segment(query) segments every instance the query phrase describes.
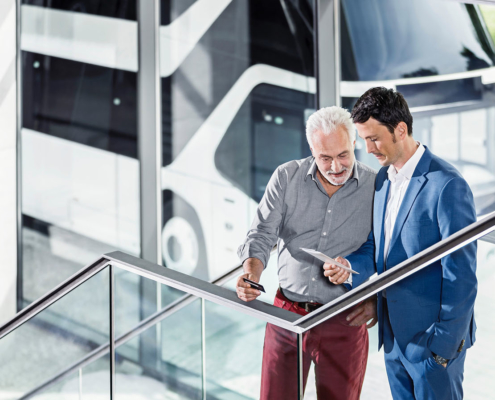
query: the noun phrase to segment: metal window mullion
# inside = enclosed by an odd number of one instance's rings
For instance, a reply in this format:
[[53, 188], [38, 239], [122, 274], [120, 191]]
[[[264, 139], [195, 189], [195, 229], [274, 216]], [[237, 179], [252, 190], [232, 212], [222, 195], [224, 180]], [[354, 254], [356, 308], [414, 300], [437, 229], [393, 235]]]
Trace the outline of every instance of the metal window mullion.
[[138, 0], [138, 42], [139, 46], [138, 87], [138, 156], [140, 164], [140, 228], [141, 258], [161, 265], [161, 198], [161, 150], [161, 83], [159, 63], [159, 9], [160, 4], [159, 0]]
[[16, 224], [17, 228], [16, 235], [17, 261], [17, 270], [16, 301], [17, 299], [16, 311], [20, 311], [23, 307], [23, 256], [22, 241], [22, 172], [21, 153], [22, 149], [21, 142], [22, 116], [22, 77], [21, 26], [22, 22], [21, 13], [21, 0], [16, 0], [16, 77], [16, 106], [17, 110], [16, 129], [16, 217]]
[[316, 31], [317, 87], [317, 106], [318, 108], [336, 105], [341, 106], [340, 89], [341, 56], [340, 53], [340, 0], [317, 0], [317, 5], [316, 9], [317, 17]]
[[[156, 264], [162, 264], [161, 245], [162, 200], [161, 189], [162, 140], [161, 135], [161, 84], [159, 60], [159, 38], [160, 0], [137, 0], [138, 28], [138, 156], [140, 168], [140, 230], [141, 258]], [[140, 336], [139, 351], [140, 362], [144, 365], [155, 367], [159, 364], [160, 329], [156, 327], [153, 331], [145, 332]], [[140, 278], [140, 317], [144, 319], [155, 313], [160, 305], [156, 298], [161, 295], [158, 283]]]

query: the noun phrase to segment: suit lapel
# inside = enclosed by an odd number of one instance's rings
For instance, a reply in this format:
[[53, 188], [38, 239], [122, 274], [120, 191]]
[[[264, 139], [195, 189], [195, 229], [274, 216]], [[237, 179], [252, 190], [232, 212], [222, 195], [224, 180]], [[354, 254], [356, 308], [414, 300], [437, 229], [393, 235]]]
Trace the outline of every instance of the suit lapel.
[[385, 178], [386, 172], [379, 188], [377, 185], [374, 201], [374, 224], [375, 248], [377, 252], [376, 259], [377, 272], [379, 273], [383, 272], [384, 260], [384, 223], [386, 207], [390, 185], [390, 181]]
[[431, 161], [431, 154], [425, 146], [425, 151], [414, 172], [406, 192], [398, 213], [393, 230], [393, 232], [389, 248], [389, 255], [396, 241], [400, 235], [402, 228], [417, 197], [427, 180], [424, 175], [428, 172]]

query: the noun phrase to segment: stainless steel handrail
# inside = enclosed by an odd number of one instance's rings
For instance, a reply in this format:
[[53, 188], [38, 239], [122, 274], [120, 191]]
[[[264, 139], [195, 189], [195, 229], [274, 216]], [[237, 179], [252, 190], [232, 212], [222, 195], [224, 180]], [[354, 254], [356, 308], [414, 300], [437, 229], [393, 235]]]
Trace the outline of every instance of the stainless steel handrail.
[[27, 309], [22, 311], [10, 321], [0, 327], [0, 339], [15, 328], [34, 316], [39, 312], [90, 277], [84, 277], [91, 267], [101, 269], [105, 267], [105, 262], [164, 284], [201, 298], [229, 307], [264, 320], [297, 333], [301, 333], [311, 328], [306, 321], [316, 321], [321, 322], [363, 300], [383, 289], [403, 279], [462, 246], [495, 230], [495, 212], [467, 227], [448, 238], [432, 246], [406, 261], [382, 274], [375, 279], [366, 283], [304, 317], [300, 318], [295, 314], [257, 300], [247, 303], [241, 301], [233, 291], [185, 274], [160, 266], [121, 252], [114, 252], [106, 254], [98, 261], [85, 268], [41, 299]]
[[[300, 334], [401, 280], [422, 269], [445, 256], [495, 230], [495, 212], [421, 252], [393, 268], [304, 317], [262, 302], [257, 300], [247, 303], [241, 301], [233, 291], [210, 283], [120, 252], [105, 254], [101, 259], [82, 270], [31, 306], [21, 312], [0, 328], [0, 339], [107, 266], [112, 265], [189, 293], [190, 294], [169, 307], [180, 307], [181, 303], [196, 296], [237, 310]], [[149, 327], [170, 315], [171, 308], [162, 310], [160, 315], [153, 315], [141, 323]], [[145, 329], [143, 325], [135, 328], [135, 334], [128, 333], [116, 339], [119, 345], [130, 339]], [[87, 363], [102, 355], [104, 349], [100, 347], [87, 357]], [[236, 275], [229, 271], [228, 280]], [[242, 268], [237, 266], [238, 271]]]
[[[103, 257], [95, 262], [83, 268], [51, 291], [21, 311], [9, 321], [0, 327], [0, 339], [14, 330], [28, 320], [34, 317], [56, 301], [82, 284], [107, 266], [109, 260]], [[197, 299], [193, 294], [186, 294], [142, 321], [129, 331], [116, 338], [115, 343], [115, 348], [123, 345], [144, 331], [179, 311]], [[99, 346], [81, 359], [24, 395], [18, 400], [27, 400], [47, 388], [74, 372], [88, 365], [106, 355], [110, 352], [110, 343]], [[215, 285], [222, 285], [234, 278], [242, 271], [242, 265], [238, 265], [211, 282]], [[272, 249], [272, 254], [276, 250], [277, 246]]]
[[377, 277], [320, 308], [304, 317], [299, 317], [298, 315], [263, 302], [256, 300], [246, 303], [238, 298], [235, 292], [175, 271], [164, 269], [159, 266], [121, 252], [110, 253], [105, 255], [115, 266], [205, 299], [258, 318], [296, 333], [302, 333], [341, 312], [366, 299], [393, 284], [426, 267], [437, 260], [451, 253], [461, 247], [495, 230], [495, 212], [437, 243]]
[[108, 260], [101, 258], [96, 261], [83, 268], [70, 277], [52, 290], [19, 312], [11, 319], [5, 323], [0, 328], [0, 340], [5, 336], [41, 312], [55, 302], [76, 288], [106, 267]]
[[[129, 331], [116, 338], [115, 343], [115, 348], [120, 347], [146, 330], [177, 312], [193, 302], [197, 297], [190, 294], [186, 294], [142, 321]], [[47, 388], [63, 379], [63, 378], [105, 356], [110, 352], [110, 344], [108, 343], [96, 348], [81, 359], [24, 395], [18, 400], [26, 400], [31, 398]], [[212, 282], [214, 285], [223, 285], [242, 271], [242, 266], [238, 265]], [[105, 265], [108, 261], [105, 258]]]
[[363, 284], [306, 316], [299, 319], [295, 324], [305, 331], [313, 327], [351, 307], [394, 284], [423, 269], [438, 260], [472, 242], [490, 233], [495, 231], [495, 211], [484, 218], [459, 231], [447, 238], [433, 245], [421, 252]]

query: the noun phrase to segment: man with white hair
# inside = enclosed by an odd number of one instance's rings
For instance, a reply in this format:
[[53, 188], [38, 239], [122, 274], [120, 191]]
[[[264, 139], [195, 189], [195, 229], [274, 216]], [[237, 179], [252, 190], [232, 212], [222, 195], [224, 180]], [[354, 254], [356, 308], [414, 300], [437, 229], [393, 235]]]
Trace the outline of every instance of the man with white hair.
[[[238, 279], [236, 289], [239, 299], [252, 302], [261, 293], [244, 282], [243, 277], [258, 282], [274, 245], [278, 243], [278, 274], [280, 286], [273, 305], [303, 316], [347, 292], [343, 271], [336, 273], [333, 266], [324, 264], [300, 249], [307, 248], [318, 250], [333, 258], [347, 255], [358, 249], [366, 240], [371, 230], [375, 172], [354, 159], [355, 131], [349, 112], [339, 107], [327, 107], [316, 112], [307, 120], [306, 133], [312, 156], [305, 159], [291, 161], [278, 167], [270, 179], [251, 228], [238, 251], [245, 273]], [[306, 381], [311, 361], [315, 364], [316, 382], [318, 399], [359, 399], [366, 367], [368, 350], [368, 336], [366, 327], [371, 328], [376, 322], [376, 302], [370, 300], [319, 325], [303, 334], [303, 374]], [[297, 395], [297, 350], [295, 334], [267, 323], [264, 345], [261, 390], [261, 400], [294, 399]], [[345, 320], [351, 312], [355, 312], [351, 321]]]

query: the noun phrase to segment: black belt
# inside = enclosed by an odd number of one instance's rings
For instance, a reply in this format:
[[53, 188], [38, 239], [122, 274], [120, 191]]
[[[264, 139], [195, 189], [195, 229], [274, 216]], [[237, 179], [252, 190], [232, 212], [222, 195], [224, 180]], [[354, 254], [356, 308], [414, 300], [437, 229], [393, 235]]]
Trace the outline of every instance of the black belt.
[[323, 306], [323, 304], [314, 302], [295, 302], [289, 299], [283, 292], [282, 288], [278, 288], [283, 296], [294, 305], [303, 309], [307, 312], [311, 312], [314, 311], [322, 306]]
[[301, 308], [302, 308], [306, 310], [304, 311], [311, 312], [323, 306], [324, 305], [319, 303], [305, 302], [294, 302], [294, 305], [296, 305]]

